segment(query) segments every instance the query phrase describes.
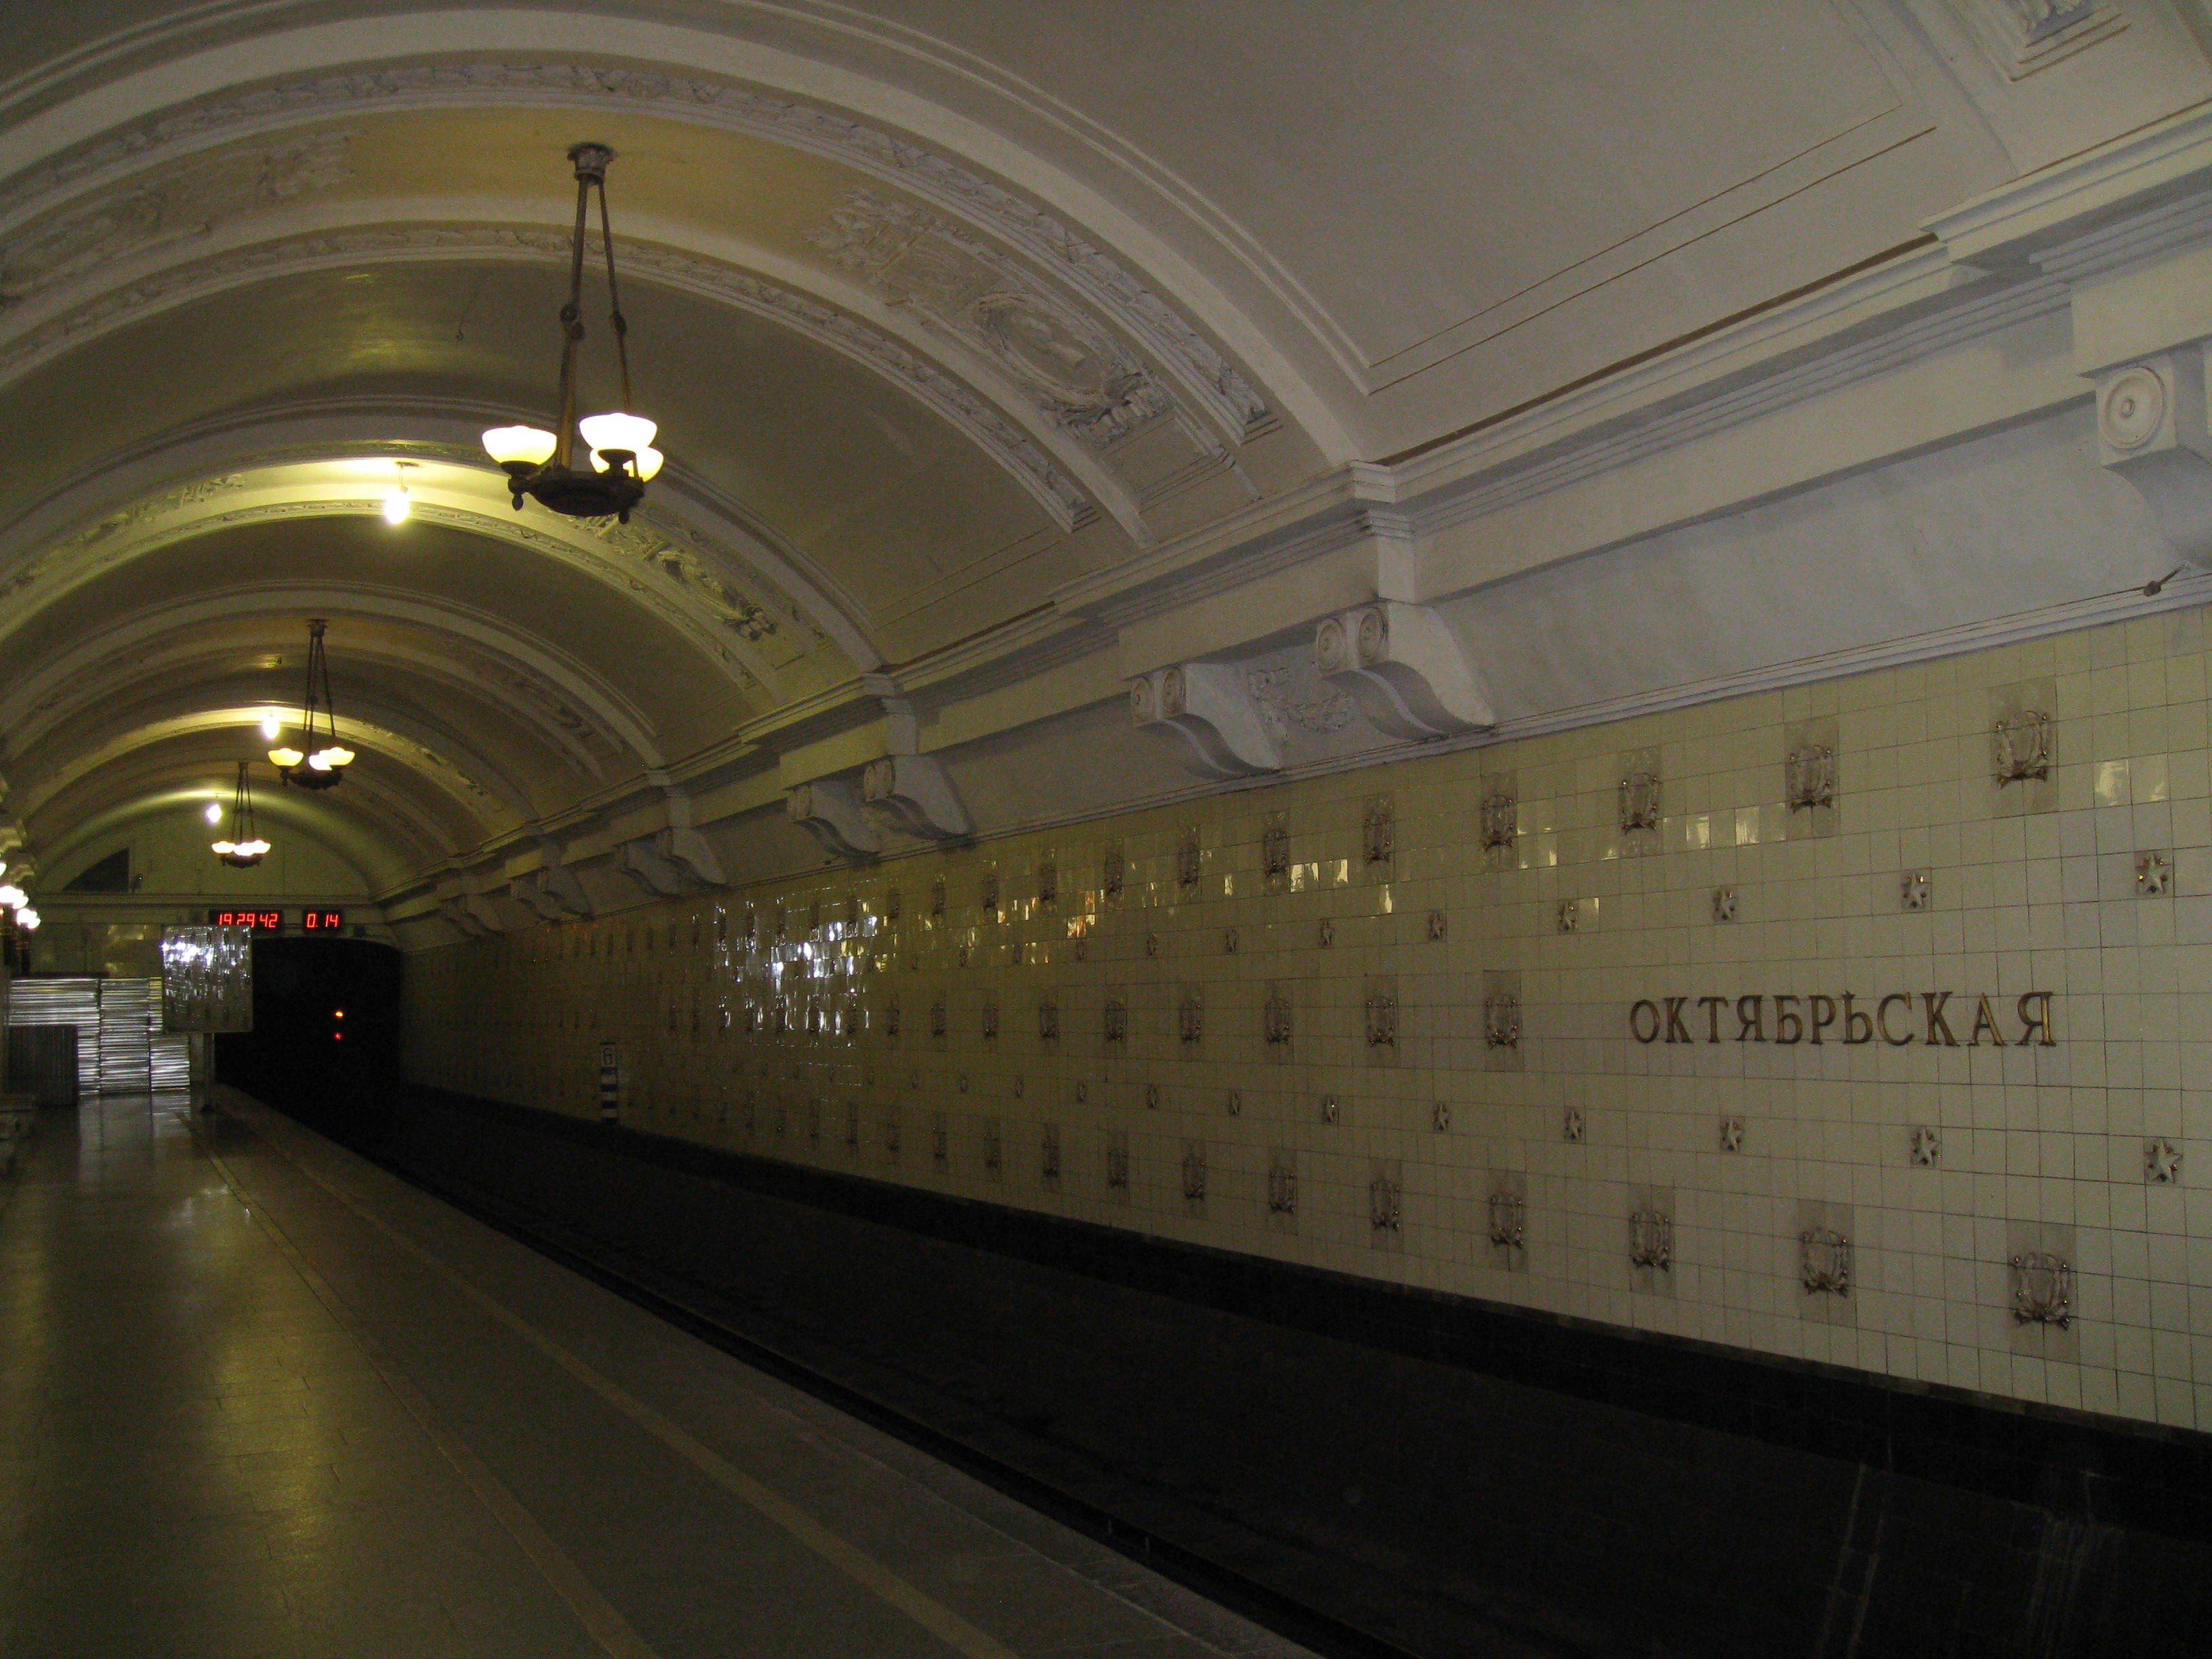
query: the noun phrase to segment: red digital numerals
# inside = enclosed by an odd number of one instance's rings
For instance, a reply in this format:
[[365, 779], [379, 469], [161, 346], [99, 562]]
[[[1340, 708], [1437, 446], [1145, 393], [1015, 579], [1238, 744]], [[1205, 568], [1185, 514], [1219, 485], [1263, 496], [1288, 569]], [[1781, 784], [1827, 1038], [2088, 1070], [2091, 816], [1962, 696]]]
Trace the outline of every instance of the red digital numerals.
[[240, 927], [258, 932], [276, 933], [281, 931], [283, 923], [282, 911], [275, 910], [218, 909], [210, 912], [210, 921], [215, 926]]

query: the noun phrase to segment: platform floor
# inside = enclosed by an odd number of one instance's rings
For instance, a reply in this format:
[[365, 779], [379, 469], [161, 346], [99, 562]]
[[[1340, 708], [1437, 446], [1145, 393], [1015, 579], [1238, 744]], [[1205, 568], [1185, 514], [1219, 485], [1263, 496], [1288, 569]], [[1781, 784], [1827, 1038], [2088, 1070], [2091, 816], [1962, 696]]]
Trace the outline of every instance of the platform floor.
[[21, 1171], [0, 1182], [0, 1652], [15, 1659], [742, 1659], [1068, 1656], [1074, 1659], [1301, 1659], [1302, 1650], [702, 1341], [241, 1096], [220, 1091], [211, 1114], [178, 1097], [109, 1100], [49, 1113]]

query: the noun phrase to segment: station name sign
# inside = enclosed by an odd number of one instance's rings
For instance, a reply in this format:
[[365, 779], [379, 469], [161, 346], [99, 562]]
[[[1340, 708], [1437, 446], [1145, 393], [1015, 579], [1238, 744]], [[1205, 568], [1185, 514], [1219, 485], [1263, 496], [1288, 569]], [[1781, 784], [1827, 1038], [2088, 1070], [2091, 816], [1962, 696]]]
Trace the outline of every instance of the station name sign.
[[1838, 994], [1674, 996], [1636, 1000], [1628, 1012], [1630, 1032], [1639, 1044], [1723, 1043], [1823, 1044], [1952, 1047], [2057, 1046], [2050, 991], [2029, 991], [2014, 999], [1933, 991], [1918, 993], [1893, 992], [1878, 997]]

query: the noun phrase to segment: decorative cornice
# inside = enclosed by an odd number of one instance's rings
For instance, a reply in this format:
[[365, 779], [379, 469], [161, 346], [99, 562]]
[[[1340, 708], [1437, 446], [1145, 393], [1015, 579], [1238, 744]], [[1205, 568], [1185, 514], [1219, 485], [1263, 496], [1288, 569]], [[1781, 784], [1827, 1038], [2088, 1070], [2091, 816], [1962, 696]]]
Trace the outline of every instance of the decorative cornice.
[[1973, 341], [2066, 309], [2069, 298], [2063, 283], [2031, 277], [1808, 356], [1796, 365], [1706, 389], [1661, 414], [1623, 412], [1610, 426], [1589, 431], [1526, 457], [1516, 457], [1424, 500], [1400, 485], [1411, 506], [1407, 521], [1414, 532], [1429, 533], [1492, 514], [1885, 374]]
[[1993, 269], [2022, 265], [2041, 249], [2079, 239], [2103, 220], [2184, 193], [2201, 192], [2212, 177], [2212, 105], [2202, 105], [2002, 186], [1923, 222], [1957, 262]]

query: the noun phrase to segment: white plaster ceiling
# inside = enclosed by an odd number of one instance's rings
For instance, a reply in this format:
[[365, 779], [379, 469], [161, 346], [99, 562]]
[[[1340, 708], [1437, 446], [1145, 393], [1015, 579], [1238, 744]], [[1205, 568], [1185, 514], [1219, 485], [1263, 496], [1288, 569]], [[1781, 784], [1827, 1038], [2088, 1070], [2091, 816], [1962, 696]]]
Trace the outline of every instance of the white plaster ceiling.
[[[34, 843], [213, 777], [258, 742], [235, 721], [294, 701], [306, 617], [329, 616], [342, 714], [360, 723], [360, 775], [315, 809], [345, 818], [362, 867], [452, 858], [710, 755], [726, 757], [890, 673], [929, 678], [978, 639], [1352, 463], [1419, 447], [1918, 236], [1919, 220], [2016, 170], [1923, 32], [1931, 0], [1179, 1], [908, 0], [476, 5], [407, 0], [14, 0], [0, 32], [0, 430], [14, 434], [0, 488], [0, 807]], [[596, 528], [511, 507], [473, 439], [480, 426], [550, 414], [573, 189], [562, 151], [586, 137], [620, 152], [610, 181], [642, 411], [660, 420], [669, 465], [634, 526]], [[586, 404], [614, 397], [597, 276], [586, 291]], [[419, 510], [396, 531], [374, 514], [402, 459]], [[2159, 97], [2203, 97], [2201, 57]]]

